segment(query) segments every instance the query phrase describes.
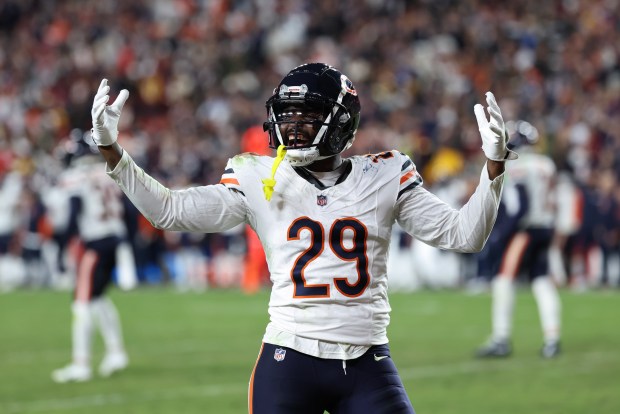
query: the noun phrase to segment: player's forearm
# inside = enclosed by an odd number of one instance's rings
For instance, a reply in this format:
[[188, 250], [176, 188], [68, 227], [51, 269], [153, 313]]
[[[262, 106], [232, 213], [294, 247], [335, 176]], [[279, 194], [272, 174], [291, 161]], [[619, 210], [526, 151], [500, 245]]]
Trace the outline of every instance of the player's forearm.
[[110, 170], [114, 170], [120, 161], [122, 157], [123, 153], [123, 148], [117, 143], [119, 142], [114, 142], [112, 145], [98, 146], [99, 150], [106, 162]]
[[[502, 175], [504, 171], [504, 162], [500, 162], [488, 160], [486, 170], [481, 172], [480, 181], [475, 191], [464, 206], [460, 210], [459, 218], [461, 222], [459, 227], [465, 230], [465, 234], [469, 234], [469, 244], [472, 249], [466, 252], [478, 252], [483, 248], [490, 234], [495, 222], [501, 198], [504, 177]], [[484, 176], [488, 174], [488, 178]]]
[[123, 149], [115, 143], [109, 146], [98, 146], [108, 165], [108, 175], [116, 182], [132, 203], [154, 227], [166, 230], [183, 230], [178, 228], [175, 217], [177, 212], [173, 209], [175, 203], [171, 203], [171, 191], [146, 173], [136, 165], [127, 153], [123, 160]]
[[108, 174], [120, 187], [132, 203], [153, 226], [165, 230], [200, 232], [209, 233], [227, 230], [243, 222], [246, 217], [247, 209], [239, 194], [221, 185], [191, 187], [183, 190], [171, 190], [150, 176], [133, 161], [128, 153], [124, 153], [116, 168], [108, 170]]
[[434, 195], [421, 187], [413, 190], [401, 197], [402, 205], [399, 212], [398, 222], [407, 232], [429, 245], [443, 249], [467, 253], [479, 252], [483, 247], [492, 229], [496, 218], [503, 185], [503, 176], [494, 181], [489, 179], [488, 172], [483, 169], [480, 176], [480, 182], [474, 193], [463, 207], [458, 210], [454, 209]]

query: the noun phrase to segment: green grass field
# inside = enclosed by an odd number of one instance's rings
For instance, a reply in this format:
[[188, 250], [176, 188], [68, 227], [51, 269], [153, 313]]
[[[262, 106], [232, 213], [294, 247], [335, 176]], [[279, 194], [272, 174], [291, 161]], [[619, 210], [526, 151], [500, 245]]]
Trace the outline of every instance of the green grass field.
[[[112, 291], [111, 295], [121, 313], [131, 362], [129, 370], [107, 379], [96, 378], [90, 383], [58, 385], [51, 381], [49, 372], [68, 362], [70, 331], [69, 292], [26, 291], [0, 295], [0, 414], [30, 413], [220, 413], [247, 413], [246, 394], [248, 379], [256, 358], [267, 317], [268, 293], [247, 296], [235, 291], [214, 290], [201, 294], [182, 294], [166, 289], [146, 288], [131, 292]], [[563, 355], [557, 360], [542, 360], [537, 353], [541, 344], [539, 323], [533, 298], [527, 290], [518, 294], [514, 341], [515, 353], [509, 360], [479, 361], [472, 358], [473, 351], [486, 337], [489, 331], [490, 295], [468, 296], [460, 292], [424, 292], [409, 294], [392, 294], [392, 322], [389, 331], [393, 356], [418, 414], [577, 413], [620, 414], [620, 292], [597, 292], [578, 295], [563, 291], [564, 320]], [[97, 364], [102, 352], [101, 339], [97, 338], [95, 349]]]

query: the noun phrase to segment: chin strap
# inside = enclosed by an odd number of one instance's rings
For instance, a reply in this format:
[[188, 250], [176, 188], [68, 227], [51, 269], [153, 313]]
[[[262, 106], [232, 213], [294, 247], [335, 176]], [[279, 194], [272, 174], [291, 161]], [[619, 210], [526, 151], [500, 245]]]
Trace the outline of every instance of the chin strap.
[[271, 173], [271, 177], [262, 179], [264, 195], [266, 200], [270, 201], [272, 197], [276, 183], [275, 176], [277, 169], [284, 158], [286, 154], [286, 148], [284, 145], [280, 145], [277, 149], [277, 154], [272, 167]]

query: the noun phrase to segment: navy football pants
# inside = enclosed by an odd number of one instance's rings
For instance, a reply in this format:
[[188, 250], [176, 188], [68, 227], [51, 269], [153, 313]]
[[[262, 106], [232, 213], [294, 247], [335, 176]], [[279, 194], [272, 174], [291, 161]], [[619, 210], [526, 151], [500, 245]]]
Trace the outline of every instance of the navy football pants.
[[113, 270], [116, 265], [116, 251], [121, 239], [117, 237], [108, 237], [100, 240], [88, 242], [84, 244], [85, 249], [78, 266], [77, 273], [77, 279], [74, 291], [74, 300], [81, 302], [89, 302], [104, 295], [105, 291], [112, 281]]
[[323, 414], [325, 410], [332, 414], [415, 414], [392, 359], [391, 359], [388, 345], [373, 346], [362, 356], [356, 359], [347, 361], [324, 359], [309, 356], [288, 348], [264, 343], [250, 380], [249, 397], [249, 414]]

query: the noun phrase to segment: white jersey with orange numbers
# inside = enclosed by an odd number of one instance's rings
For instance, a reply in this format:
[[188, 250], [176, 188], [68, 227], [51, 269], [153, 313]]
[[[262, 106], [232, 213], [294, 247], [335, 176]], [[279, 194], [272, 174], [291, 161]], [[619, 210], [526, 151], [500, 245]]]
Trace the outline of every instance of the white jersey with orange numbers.
[[170, 230], [218, 232], [243, 222], [249, 223], [258, 235], [265, 251], [273, 284], [269, 307], [270, 321], [264, 337], [265, 342], [288, 347], [322, 358], [349, 359], [358, 357], [372, 345], [388, 343], [386, 328], [389, 322], [387, 262], [392, 226], [396, 220], [410, 234], [433, 246], [465, 252], [477, 251], [482, 248], [495, 220], [503, 179], [489, 180], [486, 166], [481, 175], [481, 182], [472, 198], [461, 210], [455, 210], [424, 189], [421, 178], [411, 160], [397, 150], [379, 154], [347, 158], [348, 170], [334, 186], [324, 188], [303, 168], [293, 168], [284, 160], [276, 171], [274, 192], [270, 201], [266, 200], [261, 179], [270, 177], [274, 158], [244, 153], [229, 160], [220, 184], [173, 191], [161, 185], [136, 166], [126, 152], [114, 171], [109, 172], [133, 202], [155, 226]]
[[86, 242], [102, 239], [113, 236], [124, 237], [126, 233], [126, 226], [122, 220], [123, 210], [121, 199], [122, 194], [118, 187], [106, 177], [105, 164], [99, 162], [95, 163], [84, 162], [66, 170], [59, 185], [68, 192], [69, 197], [76, 196], [81, 199], [81, 210], [78, 220], [80, 239]]
[[506, 175], [512, 184], [522, 184], [526, 190], [528, 201], [528, 207], [527, 212], [521, 221], [520, 226], [524, 228], [552, 228], [556, 219], [556, 207], [555, 192], [556, 170], [555, 164], [548, 156], [530, 152], [524, 150], [520, 152], [518, 163], [506, 163]]

